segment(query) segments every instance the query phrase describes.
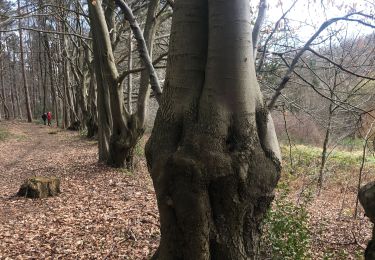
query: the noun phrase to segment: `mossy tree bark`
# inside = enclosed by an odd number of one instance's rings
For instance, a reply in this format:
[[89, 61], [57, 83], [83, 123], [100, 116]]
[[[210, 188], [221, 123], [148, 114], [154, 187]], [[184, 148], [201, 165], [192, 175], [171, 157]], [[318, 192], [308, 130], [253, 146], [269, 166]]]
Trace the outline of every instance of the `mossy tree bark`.
[[280, 152], [271, 117], [265, 107], [255, 75], [252, 42], [249, 0], [218, 1], [214, 0], [176, 0], [174, 7], [167, 75], [163, 95], [151, 137], [146, 146], [146, 155], [157, 197], [161, 226], [161, 239], [159, 247], [152, 259], [161, 260], [192, 259], [215, 259], [236, 260], [257, 258], [261, 228], [261, 222], [274, 196], [273, 191], [279, 178], [280, 168]]

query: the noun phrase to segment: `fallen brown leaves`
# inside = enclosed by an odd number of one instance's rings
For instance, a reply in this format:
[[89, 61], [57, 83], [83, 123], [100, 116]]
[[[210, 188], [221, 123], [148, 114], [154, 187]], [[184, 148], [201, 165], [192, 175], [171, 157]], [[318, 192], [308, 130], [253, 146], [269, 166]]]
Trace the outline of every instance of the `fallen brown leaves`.
[[[311, 233], [313, 234], [312, 241], [314, 259], [340, 259], [344, 260], [357, 259], [362, 259], [363, 254], [368, 241], [371, 237], [372, 227], [370, 222], [364, 215], [363, 210], [355, 220], [353, 216], [355, 201], [355, 192], [344, 194], [337, 189], [333, 188], [322, 192], [321, 195], [313, 200], [309, 208], [310, 216], [310, 223]], [[344, 207], [342, 209], [342, 200], [345, 195]]]
[[[75, 133], [60, 131], [55, 135], [49, 135], [50, 128], [44, 126], [22, 123], [8, 122], [5, 126], [14, 135], [0, 144], [0, 259], [147, 259], [156, 249], [160, 235], [156, 203], [152, 186], [144, 161], [138, 158], [137, 168], [133, 175], [121, 170], [112, 169], [97, 163], [97, 147], [95, 142], [82, 139]], [[62, 193], [57, 197], [39, 200], [26, 199], [14, 197], [20, 185], [25, 178], [36, 175], [54, 175], [60, 177]], [[25, 138], [15, 138], [21, 134]]]
[[[97, 163], [97, 146], [95, 142], [83, 139], [76, 133], [51, 129], [58, 134], [50, 135], [51, 128], [45, 126], [15, 122], [0, 123], [8, 129], [13, 135], [0, 145], [0, 259], [148, 259], [156, 249], [160, 238], [157, 207], [151, 181], [147, 171], [144, 158], [136, 157], [136, 170], [132, 175], [125, 171], [112, 169]], [[362, 214], [355, 222], [351, 217], [356, 191], [345, 187], [355, 186], [356, 174], [346, 181], [350, 184], [340, 187], [336, 185], [328, 186], [319, 197], [315, 197], [308, 208], [311, 216], [310, 226], [313, 236], [313, 259], [358, 259], [356, 254], [362, 254], [365, 245], [371, 233], [371, 224]], [[60, 177], [62, 193], [57, 197], [39, 200], [19, 198], [14, 196], [24, 179], [36, 175], [54, 175]], [[301, 185], [301, 181], [296, 180], [296, 186], [291, 187], [297, 198]]]

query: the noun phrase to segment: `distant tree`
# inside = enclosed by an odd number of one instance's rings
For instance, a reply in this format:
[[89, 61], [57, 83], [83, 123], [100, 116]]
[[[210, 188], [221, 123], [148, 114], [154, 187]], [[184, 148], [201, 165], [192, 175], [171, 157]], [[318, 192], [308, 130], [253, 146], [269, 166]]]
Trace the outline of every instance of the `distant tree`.
[[[30, 101], [29, 88], [27, 80], [25, 64], [24, 52], [23, 45], [23, 31], [21, 27], [21, 20], [19, 20], [19, 38], [21, 62], [22, 77], [23, 81], [24, 93], [25, 100], [26, 112], [28, 122], [32, 122], [32, 117], [33, 119]], [[21, 16], [22, 14], [20, 10], [21, 10], [20, 0], [17, 1], [18, 9], [18, 15]]]

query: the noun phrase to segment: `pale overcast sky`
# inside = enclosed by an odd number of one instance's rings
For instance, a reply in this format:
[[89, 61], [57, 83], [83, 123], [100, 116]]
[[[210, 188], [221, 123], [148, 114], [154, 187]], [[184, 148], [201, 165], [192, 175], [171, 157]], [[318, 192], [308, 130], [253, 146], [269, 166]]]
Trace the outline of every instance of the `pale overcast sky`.
[[[304, 39], [309, 38], [322, 23], [327, 20], [334, 17], [344, 16], [352, 10], [360, 11], [374, 15], [375, 7], [375, 0], [298, 0], [294, 7], [286, 17], [296, 25], [300, 22], [304, 22], [311, 26], [305, 26], [298, 32]], [[267, 15], [267, 21], [272, 22], [276, 22], [282, 15], [292, 4], [295, 0], [268, 0], [269, 7]], [[348, 22], [350, 33], [354, 35], [359, 32], [363, 34], [369, 34], [374, 32], [374, 29], [359, 24], [354, 22]], [[339, 22], [338, 24], [332, 26], [341, 26], [347, 23], [343, 22]], [[252, 2], [257, 4], [257, 1]]]

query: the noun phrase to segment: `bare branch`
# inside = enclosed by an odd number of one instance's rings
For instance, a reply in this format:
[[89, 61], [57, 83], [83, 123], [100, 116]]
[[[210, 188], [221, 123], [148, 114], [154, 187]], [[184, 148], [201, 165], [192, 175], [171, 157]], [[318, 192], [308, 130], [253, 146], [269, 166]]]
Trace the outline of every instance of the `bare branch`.
[[120, 8], [123, 11], [125, 19], [129, 22], [131, 28], [138, 45], [138, 49], [141, 57], [144, 62], [146, 67], [150, 74], [150, 80], [151, 88], [155, 93], [157, 100], [159, 100], [162, 92], [158, 78], [154, 67], [153, 67], [151, 59], [146, 46], [146, 43], [139, 25], [134, 16], [131, 9], [129, 7], [123, 0], [116, 0], [116, 3]]
[[[71, 32], [54, 31], [46, 30], [35, 28], [25, 27], [21, 27], [20, 29], [28, 31], [32, 31], [36, 32], [52, 34], [65, 35], [70, 35], [87, 40], [92, 40], [92, 38], [86, 36]], [[7, 30], [0, 30], [1, 34], [3, 32], [11, 32], [18, 31], [18, 29], [9, 29]]]
[[283, 77], [278, 85], [278, 86], [274, 95], [268, 105], [268, 107], [271, 111], [274, 106], [276, 101], [280, 95], [282, 90], [285, 88], [290, 78], [290, 77], [294, 70], [300, 58], [303, 54], [309, 47], [314, 40], [319, 36], [321, 32], [325, 30], [328, 26], [341, 20], [347, 20], [352, 16], [356, 15], [360, 15], [360, 13], [351, 13], [342, 17], [338, 17], [330, 19], [324, 22], [319, 28], [310, 38], [305, 44], [303, 48], [299, 50], [299, 51], [294, 58], [291, 63], [288, 70]]
[[[257, 71], [260, 71], [263, 65], [265, 57], [265, 55], [267, 51], [267, 47], [268, 43], [271, 39], [273, 35], [276, 31], [279, 26], [279, 25], [281, 22], [291, 10], [297, 2], [299, 0], [295, 0], [288, 10], [285, 12], [275, 24], [274, 28], [270, 34], [267, 38], [265, 42], [262, 55], [259, 61], [258, 68], [257, 66]], [[254, 58], [255, 60], [255, 55]]]
[[343, 71], [344, 71], [357, 77], [358, 77], [371, 80], [375, 80], [375, 78], [374, 77], [370, 77], [363, 75], [358, 74], [345, 68], [341, 65], [332, 60], [325, 56], [320, 54], [314, 50], [310, 48], [307, 48], [307, 50], [311, 52], [317, 56], [331, 63]]

